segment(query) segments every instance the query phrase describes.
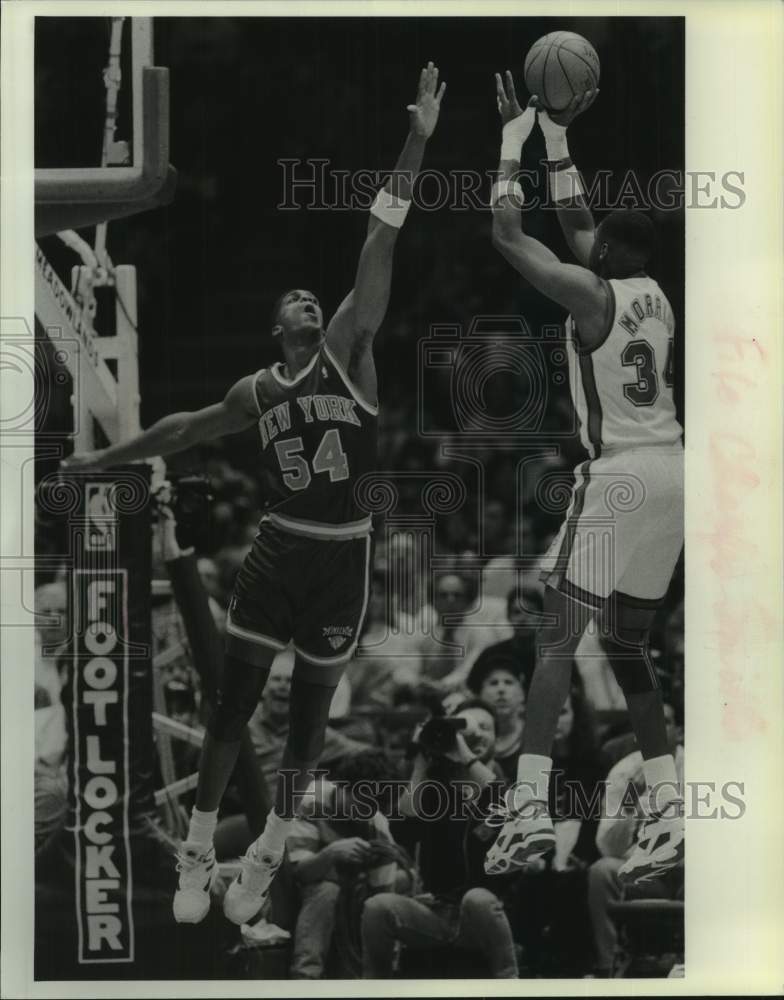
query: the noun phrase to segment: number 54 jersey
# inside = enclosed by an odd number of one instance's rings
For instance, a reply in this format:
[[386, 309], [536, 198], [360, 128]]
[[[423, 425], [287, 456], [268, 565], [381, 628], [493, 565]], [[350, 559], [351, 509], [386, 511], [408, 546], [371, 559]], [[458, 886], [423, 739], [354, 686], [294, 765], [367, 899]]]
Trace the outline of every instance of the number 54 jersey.
[[310, 526], [340, 536], [340, 528], [353, 533], [370, 527], [370, 517], [357, 503], [354, 493], [358, 478], [376, 468], [378, 408], [363, 399], [327, 345], [323, 343], [306, 367], [293, 379], [286, 378], [280, 362], [258, 372], [254, 384], [255, 397], [259, 410], [258, 430], [260, 435], [262, 480], [266, 502], [265, 514], [274, 525], [307, 533]]
[[631, 448], [651, 444], [674, 444], [681, 440], [682, 429], [676, 418], [672, 387], [674, 321], [671, 306], [658, 284], [651, 277], [644, 276], [610, 280], [612, 319], [605, 340], [590, 351], [581, 350], [571, 316], [566, 324], [570, 342], [568, 349], [574, 405], [580, 420], [582, 442], [593, 459], [598, 457], [604, 448]]

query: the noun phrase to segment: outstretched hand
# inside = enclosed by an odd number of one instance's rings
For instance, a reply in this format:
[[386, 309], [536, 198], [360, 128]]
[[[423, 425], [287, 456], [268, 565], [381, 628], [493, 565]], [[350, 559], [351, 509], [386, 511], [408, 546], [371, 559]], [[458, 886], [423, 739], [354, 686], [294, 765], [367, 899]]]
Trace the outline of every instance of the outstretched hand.
[[510, 70], [506, 70], [503, 80], [500, 73], [495, 74], [497, 104], [503, 126], [524, 113], [517, 98], [513, 77]]
[[587, 110], [593, 103], [599, 92], [598, 88], [589, 90], [582, 94], [574, 96], [565, 109], [555, 112], [549, 111], [542, 105], [538, 95], [533, 95], [529, 103], [536, 108], [539, 113], [540, 124], [544, 129], [550, 121], [559, 126], [566, 127], [580, 114]]
[[446, 83], [442, 83], [438, 88], [438, 79], [439, 69], [430, 61], [420, 74], [416, 103], [406, 106], [410, 116], [410, 127], [413, 132], [423, 138], [428, 139], [433, 132], [438, 120], [440, 109], [440, 104], [446, 88]]
[[499, 73], [495, 74], [497, 106], [501, 117], [504, 139], [501, 150], [501, 160], [510, 159], [519, 160], [520, 155], [519, 151], [528, 138], [536, 121], [536, 112], [530, 101], [524, 112], [519, 103], [511, 71], [505, 70], [504, 80]]

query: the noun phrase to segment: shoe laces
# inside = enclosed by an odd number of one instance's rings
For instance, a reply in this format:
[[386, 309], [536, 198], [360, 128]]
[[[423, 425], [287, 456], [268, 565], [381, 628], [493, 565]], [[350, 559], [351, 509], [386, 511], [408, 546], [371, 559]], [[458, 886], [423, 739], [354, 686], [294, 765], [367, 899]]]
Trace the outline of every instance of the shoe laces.
[[200, 854], [181, 848], [177, 853], [176, 871], [181, 875], [180, 882], [182, 888], [197, 886], [202, 889], [202, 880], [214, 861], [214, 852], [212, 848], [205, 852]]
[[484, 821], [488, 827], [497, 827], [502, 826], [511, 821], [523, 819], [534, 819], [546, 805], [542, 800], [529, 799], [519, 807], [510, 804], [505, 798], [501, 804], [491, 803], [488, 808], [487, 816]]
[[255, 841], [249, 848], [245, 855], [240, 858], [243, 865], [243, 881], [242, 886], [250, 891], [256, 889], [274, 875], [281, 863], [282, 855], [278, 856], [261, 852], [260, 845]]

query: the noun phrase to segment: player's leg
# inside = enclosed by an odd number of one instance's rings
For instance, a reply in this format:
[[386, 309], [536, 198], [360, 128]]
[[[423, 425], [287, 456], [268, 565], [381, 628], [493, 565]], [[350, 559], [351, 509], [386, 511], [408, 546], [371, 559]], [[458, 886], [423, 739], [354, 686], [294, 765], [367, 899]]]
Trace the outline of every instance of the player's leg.
[[656, 612], [655, 608], [642, 606], [641, 601], [616, 593], [608, 603], [603, 618], [604, 644], [608, 659], [626, 699], [632, 724], [642, 756], [649, 803], [648, 810], [649, 817], [642, 826], [634, 851], [619, 870], [619, 878], [626, 884], [643, 885], [665, 874], [682, 861], [684, 856], [684, 834], [683, 805], [673, 753], [668, 741], [661, 689], [648, 653], [648, 635]]
[[545, 589], [543, 608], [544, 622], [537, 632], [537, 662], [526, 702], [526, 722], [523, 735], [523, 751], [518, 759], [517, 782], [507, 795], [508, 818], [486, 858], [485, 869], [489, 874], [499, 874], [529, 865], [554, 849], [555, 835], [548, 808], [549, 782], [552, 765], [551, 752], [559, 715], [569, 693], [575, 651], [589, 622], [601, 605], [600, 599], [581, 591], [579, 599], [549, 585]]
[[246, 649], [244, 658], [228, 651], [225, 657], [222, 683], [217, 702], [209, 718], [200, 760], [196, 801], [190, 817], [188, 833], [178, 852], [177, 861], [179, 880], [173, 903], [174, 917], [179, 922], [197, 923], [205, 917], [210, 905], [209, 893], [217, 875], [213, 838], [218, 818], [218, 809], [236, 764], [243, 730], [258, 705], [276, 650], [258, 646], [250, 654]]
[[490, 874], [500, 874], [513, 869], [524, 868], [554, 849], [554, 831], [547, 807], [552, 746], [559, 714], [568, 695], [575, 651], [588, 624], [612, 589], [612, 582], [596, 571], [595, 519], [604, 502], [602, 464], [601, 460], [582, 463], [575, 471], [575, 484], [566, 518], [542, 563], [545, 586], [542, 623], [537, 634], [537, 664], [528, 694], [522, 753], [518, 762], [517, 782], [506, 798], [508, 816], [494, 844], [485, 857], [485, 870]]
[[293, 636], [296, 654], [290, 699], [290, 727], [278, 781], [275, 806], [270, 812], [262, 835], [252, 844], [243, 860], [243, 872], [230, 886], [224, 901], [224, 912], [235, 924], [250, 920], [261, 906], [282, 860], [285, 842], [302, 795], [309, 785], [322, 753], [332, 697], [346, 666], [353, 654], [366, 612], [369, 590], [371, 543], [367, 536], [340, 541], [312, 540], [300, 543], [297, 571], [301, 577], [301, 565], [308, 566], [307, 586], [302, 586], [295, 609], [297, 620]]
[[667, 590], [682, 546], [683, 524], [682, 454], [659, 450], [646, 457], [645, 477], [646, 493], [643, 518], [639, 519], [632, 554], [618, 580], [617, 590], [606, 604], [601, 622], [604, 644], [610, 664], [625, 695], [632, 724], [642, 756], [649, 801], [649, 819], [641, 828], [635, 850], [619, 871], [619, 876], [624, 883], [644, 884], [664, 874], [682, 861], [684, 854], [683, 804], [672, 750], [668, 742], [661, 690], [649, 656], [649, 634], [657, 610]]
[[293, 818], [305, 792], [310, 784], [323, 751], [330, 706], [336, 689], [346, 666], [346, 662], [328, 666], [316, 666], [297, 656], [292, 680], [290, 709], [291, 721], [276, 791], [275, 812], [280, 816], [288, 819]]
[[226, 651], [219, 695], [208, 723], [200, 764], [196, 799], [186, 839], [178, 853], [179, 886], [174, 899], [174, 915], [178, 922], [199, 922], [209, 910], [209, 890], [216, 873], [214, 849], [212, 843], [219, 807], [237, 760], [243, 728], [257, 707], [274, 656], [285, 648], [290, 638], [291, 606], [285, 587], [280, 582], [279, 567], [285, 563], [291, 541], [265, 525], [259, 533], [238, 574], [227, 618]]
[[298, 655], [295, 662], [290, 699], [290, 727], [278, 776], [275, 805], [269, 814], [263, 832], [249, 848], [243, 860], [243, 869], [239, 877], [233, 881], [224, 899], [224, 914], [234, 923], [241, 924], [249, 921], [260, 909], [282, 860], [286, 840], [302, 797], [313, 779], [313, 772], [317, 768], [323, 749], [331, 702], [347, 661], [329, 665], [314, 665]]

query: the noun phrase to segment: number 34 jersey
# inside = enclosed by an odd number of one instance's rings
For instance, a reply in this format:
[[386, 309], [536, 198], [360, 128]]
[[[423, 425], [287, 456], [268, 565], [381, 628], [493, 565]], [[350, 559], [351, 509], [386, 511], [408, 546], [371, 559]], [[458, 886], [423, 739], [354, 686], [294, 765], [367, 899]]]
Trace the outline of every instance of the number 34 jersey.
[[612, 319], [606, 338], [592, 350], [581, 349], [572, 316], [567, 319], [568, 350], [573, 400], [581, 425], [581, 438], [591, 457], [599, 457], [603, 448], [620, 448], [672, 444], [681, 441], [682, 429], [676, 418], [672, 387], [674, 321], [671, 306], [658, 284], [647, 275], [632, 278], [610, 280]]
[[262, 479], [266, 502], [265, 513], [281, 527], [307, 529], [308, 525], [353, 528], [370, 527], [368, 512], [359, 507], [354, 494], [358, 478], [375, 468], [377, 449], [377, 408], [364, 400], [326, 344], [322, 344], [306, 367], [293, 379], [286, 378], [280, 362], [258, 372], [253, 386], [259, 411], [258, 429], [260, 434]]

